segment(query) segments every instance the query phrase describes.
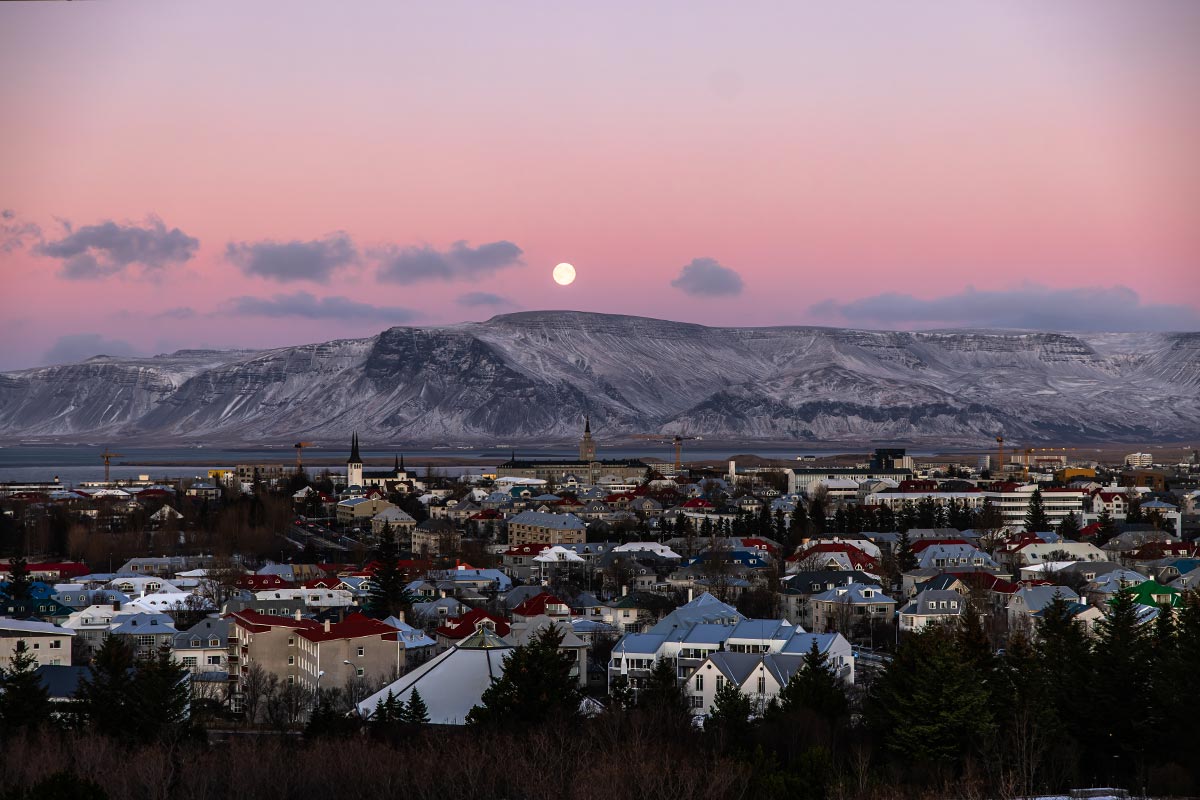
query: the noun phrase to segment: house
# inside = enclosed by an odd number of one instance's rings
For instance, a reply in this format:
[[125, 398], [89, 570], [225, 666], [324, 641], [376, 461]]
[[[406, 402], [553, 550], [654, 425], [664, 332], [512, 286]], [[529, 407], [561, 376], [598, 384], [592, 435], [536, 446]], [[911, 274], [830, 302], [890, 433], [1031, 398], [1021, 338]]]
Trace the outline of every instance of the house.
[[1067, 587], [1054, 585], [1041, 585], [1033, 586], [1023, 585], [1013, 595], [1007, 606], [1010, 630], [1032, 631], [1035, 621], [1034, 615], [1041, 611], [1057, 597], [1061, 597], [1064, 601], [1076, 603], [1080, 601], [1079, 595], [1073, 590]]
[[546, 627], [554, 626], [563, 636], [558, 648], [559, 652], [570, 656], [573, 663], [570, 674], [576, 678], [581, 689], [587, 687], [587, 661], [588, 643], [576, 635], [568, 619], [540, 615], [530, 617], [513, 623], [504, 639], [515, 646], [529, 645]]
[[934, 589], [930, 588], [920, 592], [898, 612], [900, 631], [919, 631], [928, 624], [956, 621], [961, 615], [966, 604], [966, 599], [958, 591]]
[[29, 654], [33, 656], [36, 665], [71, 665], [71, 638], [75, 635], [73, 630], [49, 623], [30, 620], [18, 620], [7, 618], [0, 618], [0, 670], [6, 670], [12, 667], [12, 659], [16, 652], [18, 642], [24, 642]]
[[857, 583], [872, 583], [875, 577], [859, 571], [846, 572], [841, 570], [810, 570], [788, 574], [781, 579], [778, 592], [780, 603], [780, 613], [790, 619], [810, 620], [809, 601], [812, 596], [832, 589], [849, 581]]
[[119, 614], [113, 618], [108, 632], [109, 636], [125, 637], [128, 645], [136, 658], [142, 659], [154, 657], [162, 647], [170, 649], [177, 630], [171, 617], [164, 613], [135, 612]]
[[836, 631], [848, 635], [861, 625], [876, 622], [890, 622], [897, 605], [896, 601], [886, 595], [878, 584], [868, 584], [848, 582], [810, 598], [810, 619], [808, 627], [815, 632], [829, 632]]
[[438, 652], [445, 651], [469, 636], [478, 628], [485, 627], [502, 637], [507, 635], [510, 629], [508, 622], [481, 609], [471, 609], [457, 618], [449, 619], [435, 629], [435, 634]]
[[108, 604], [95, 604], [74, 612], [62, 623], [64, 627], [74, 631], [78, 646], [84, 655], [90, 658], [99, 649], [113, 624], [113, 619], [120, 614], [120, 602]]
[[927, 545], [918, 550], [914, 547], [914, 553], [917, 559], [918, 567], [924, 569], [930, 568], [951, 570], [971, 567], [977, 569], [999, 569], [999, 566], [988, 553], [964, 542], [962, 543], [940, 543]]
[[1120, 592], [1146, 581], [1146, 577], [1132, 570], [1122, 568], [1118, 568], [1096, 577], [1085, 585], [1083, 590], [1084, 596], [1089, 604], [1096, 606], [1102, 606], [1110, 601]]
[[570, 618], [571, 611], [567, 603], [547, 592], [543, 592], [525, 600], [511, 610], [514, 624], [525, 622], [531, 619], [544, 616], [550, 618]]
[[717, 691], [727, 683], [737, 686], [742, 693], [750, 697], [756, 710], [761, 711], [803, 666], [806, 657], [815, 642], [819, 652], [824, 654], [837, 675], [846, 684], [854, 684], [854, 658], [850, 643], [839, 633], [821, 634], [800, 633], [790, 638], [783, 650], [763, 654], [723, 651], [714, 652], [706, 657], [685, 681], [684, 690], [694, 715], [702, 716], [711, 712]]
[[193, 673], [227, 673], [227, 660], [229, 653], [229, 636], [230, 622], [226, 619], [211, 617], [199, 621], [189, 629], [174, 634], [172, 641], [172, 654], [175, 660], [185, 666]]
[[338, 524], [345, 525], [357, 525], [362, 526], [368, 524], [375, 516], [388, 509], [397, 508], [392, 503], [380, 497], [355, 497], [338, 502], [335, 511]]

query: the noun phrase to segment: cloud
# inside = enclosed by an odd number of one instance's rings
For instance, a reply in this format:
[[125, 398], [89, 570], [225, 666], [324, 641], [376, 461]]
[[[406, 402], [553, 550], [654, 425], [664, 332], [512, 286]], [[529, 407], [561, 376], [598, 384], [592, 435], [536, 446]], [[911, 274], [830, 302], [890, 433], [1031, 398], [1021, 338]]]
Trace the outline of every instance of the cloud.
[[226, 248], [226, 258], [249, 275], [255, 275], [283, 282], [302, 280], [325, 282], [329, 280], [335, 270], [353, 263], [358, 259], [358, 253], [350, 237], [344, 233], [338, 232], [319, 240], [279, 242], [267, 240], [249, 243], [245, 242], [229, 242]]
[[737, 272], [710, 258], [697, 258], [682, 268], [678, 277], [671, 281], [671, 285], [691, 295], [698, 296], [726, 296], [739, 294], [744, 286], [743, 280]]
[[0, 252], [12, 252], [18, 249], [23, 249], [28, 241], [41, 241], [41, 229], [36, 223], [19, 220], [16, 213], [10, 209], [0, 210]]
[[193, 309], [189, 307], [176, 307], [163, 310], [153, 315], [154, 319], [191, 319], [197, 316], [197, 312]]
[[377, 252], [380, 263], [378, 276], [380, 280], [405, 284], [428, 280], [450, 281], [485, 276], [505, 268], [521, 264], [522, 249], [511, 242], [502, 240], [472, 247], [465, 241], [454, 242], [448, 250], [440, 251], [429, 246], [397, 248], [393, 246]]
[[491, 306], [514, 306], [515, 304], [510, 299], [496, 294], [485, 292], [469, 292], [459, 296], [456, 301], [461, 305], [470, 307]]
[[270, 298], [243, 296], [232, 299], [225, 307], [233, 314], [272, 317], [296, 317], [327, 320], [366, 320], [398, 323], [410, 321], [418, 316], [413, 310], [400, 307], [378, 306], [355, 301], [343, 296], [334, 296], [318, 298], [306, 292], [301, 291], [293, 294], [277, 294]]
[[1184, 305], [1143, 303], [1135, 291], [1125, 286], [1055, 289], [1029, 284], [1013, 290], [978, 291], [970, 287], [959, 293], [926, 300], [902, 293], [885, 293], [842, 303], [831, 300], [814, 305], [811, 310], [821, 316], [839, 318], [853, 324], [874, 324], [888, 326], [957, 326], [1076, 331], [1163, 331], [1200, 329], [1200, 309]]
[[42, 363], [51, 365], [76, 363], [98, 355], [121, 357], [135, 356], [139, 354], [134, 346], [122, 340], [110, 340], [93, 333], [63, 335], [55, 343], [43, 356]]
[[70, 279], [96, 279], [123, 272], [127, 268], [136, 264], [147, 270], [161, 270], [170, 265], [185, 262], [193, 257], [200, 241], [176, 228], [168, 230], [162, 220], [152, 215], [141, 226], [134, 224], [120, 224], [110, 221], [75, 229], [68, 222], [64, 224], [66, 235], [58, 240], [41, 242], [32, 249], [35, 254], [62, 260], [61, 276]]

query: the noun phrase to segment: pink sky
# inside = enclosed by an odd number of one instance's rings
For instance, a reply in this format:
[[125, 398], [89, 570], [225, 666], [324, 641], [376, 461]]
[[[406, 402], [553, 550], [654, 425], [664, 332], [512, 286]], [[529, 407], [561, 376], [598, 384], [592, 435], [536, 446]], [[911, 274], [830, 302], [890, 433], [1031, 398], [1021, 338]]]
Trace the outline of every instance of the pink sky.
[[[268, 346], [372, 334], [395, 320], [427, 325], [477, 319], [516, 309], [570, 308], [724, 324], [837, 324], [905, 328], [969, 324], [1105, 329], [1200, 327], [1200, 14], [1194, 2], [929, 2], [758, 4], [204, 3], [0, 4], [1, 209], [11, 210], [0, 252], [0, 369], [42, 364], [61, 336], [75, 337], [59, 356], [90, 345], [148, 353], [188, 346]], [[67, 233], [113, 220], [121, 231], [148, 227], [151, 214], [199, 245], [153, 269], [136, 260], [91, 277], [63, 277], [67, 257], [51, 255]], [[253, 277], [226, 256], [228, 243], [312, 242], [341, 231], [359, 257], [320, 280]], [[448, 280], [380, 281], [377, 250], [427, 246], [443, 253], [456, 242], [516, 244], [520, 262]], [[235, 310], [234, 298], [294, 297], [299, 292], [377, 307], [371, 314], [344, 302], [307, 317]], [[671, 284], [694, 259], [712, 259], [742, 279], [737, 293], [695, 295]], [[575, 263], [580, 279], [568, 289], [554, 285], [549, 271], [559, 260]], [[960, 297], [997, 313], [947, 318]], [[509, 304], [464, 306], [468, 292], [503, 296]], [[1008, 313], [1039, 304], [1064, 316]]]

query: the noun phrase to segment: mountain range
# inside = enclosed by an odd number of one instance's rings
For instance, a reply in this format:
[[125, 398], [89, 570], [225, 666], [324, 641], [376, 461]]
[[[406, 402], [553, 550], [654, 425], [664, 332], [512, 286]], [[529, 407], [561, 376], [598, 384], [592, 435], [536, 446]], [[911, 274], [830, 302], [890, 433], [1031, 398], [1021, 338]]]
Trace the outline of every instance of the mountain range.
[[483, 322], [434, 327], [393, 327], [371, 337], [252, 351], [185, 351], [145, 358], [93, 357], [86, 362], [0, 373], [0, 439], [256, 442], [306, 440], [344, 442], [353, 431], [373, 442], [476, 444], [569, 441], [578, 437], [586, 413], [598, 439], [642, 433], [686, 434], [731, 441], [872, 442], [987, 445], [997, 433], [1021, 442], [1159, 442], [1184, 440], [1200, 431], [1200, 333], [1071, 333], [957, 330], [898, 332], [816, 327], [715, 327], [628, 316], [548, 311], [507, 314]]

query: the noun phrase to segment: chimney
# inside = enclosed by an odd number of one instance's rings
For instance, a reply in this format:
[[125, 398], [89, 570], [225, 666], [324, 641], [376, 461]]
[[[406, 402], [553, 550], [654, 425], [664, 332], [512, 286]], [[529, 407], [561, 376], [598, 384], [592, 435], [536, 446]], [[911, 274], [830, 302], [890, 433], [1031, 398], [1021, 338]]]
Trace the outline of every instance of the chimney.
[[628, 585], [623, 583], [622, 588], [622, 596], [627, 596], [628, 594]]
[[405, 611], [400, 611], [397, 616], [398, 620], [402, 623], [406, 623]]
[[694, 588], [689, 586], [688, 591], [688, 595], [687, 595], [689, 603], [693, 601], [694, 597]]
[[115, 611], [121, 611], [121, 602], [118, 600], [114, 600], [112, 603], [112, 609]]
[[325, 633], [329, 633], [331, 630], [331, 622], [329, 619], [325, 619], [323, 628]]
[[302, 612], [298, 607], [294, 613], [294, 617], [296, 621], [302, 621]]

